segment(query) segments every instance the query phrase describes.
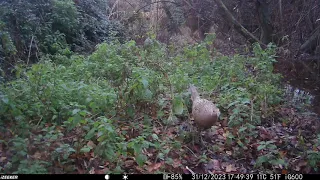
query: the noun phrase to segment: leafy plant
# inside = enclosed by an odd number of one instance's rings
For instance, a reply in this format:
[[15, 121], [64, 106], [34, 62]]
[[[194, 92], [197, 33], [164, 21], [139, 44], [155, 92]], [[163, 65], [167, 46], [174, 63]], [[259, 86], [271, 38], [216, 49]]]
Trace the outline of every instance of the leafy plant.
[[257, 148], [258, 151], [264, 151], [263, 155], [259, 156], [256, 162], [255, 167], [258, 167], [263, 165], [264, 164], [269, 164], [275, 166], [282, 165], [286, 167], [288, 166], [288, 163], [283, 159], [281, 157], [276, 145], [274, 145], [274, 141], [262, 141], [258, 143], [260, 144]]

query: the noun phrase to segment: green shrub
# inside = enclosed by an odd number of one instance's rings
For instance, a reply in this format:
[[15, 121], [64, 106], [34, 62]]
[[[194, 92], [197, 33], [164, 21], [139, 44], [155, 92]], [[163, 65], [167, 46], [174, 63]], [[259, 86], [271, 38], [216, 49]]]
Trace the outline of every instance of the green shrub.
[[[157, 118], [164, 123], [171, 123], [178, 119], [175, 115], [187, 116], [187, 88], [190, 83], [194, 83], [200, 90], [205, 97], [216, 101], [222, 112], [222, 117], [228, 117], [229, 128], [237, 130], [235, 135], [230, 133], [227, 138], [230, 143], [237, 143], [241, 148], [246, 149], [246, 145], [252, 141], [249, 137], [257, 135], [255, 127], [272, 112], [268, 107], [281, 102], [281, 93], [279, 85], [279, 75], [272, 73], [272, 63], [274, 59], [274, 47], [270, 46], [264, 51], [256, 43], [254, 47], [255, 57], [245, 57], [237, 55], [233, 57], [221, 56], [212, 58], [211, 53], [207, 48], [209, 41], [193, 46], [185, 47], [184, 52], [168, 54], [166, 48], [155, 40], [150, 46], [139, 47], [132, 41], [122, 44], [117, 41], [110, 43], [103, 43], [98, 46], [96, 51], [87, 57], [69, 54], [67, 50], [65, 55], [61, 54], [43, 56], [42, 60], [28, 69], [20, 68], [16, 80], [2, 84], [0, 88], [0, 107], [1, 121], [19, 124], [16, 128], [17, 138], [25, 138], [32, 134], [28, 129], [34, 126], [43, 127], [49, 123], [55, 128], [45, 131], [46, 135], [50, 131], [53, 135], [44, 139], [52, 139], [64, 136], [60, 131], [54, 130], [57, 126], [61, 126], [69, 132], [82, 130], [82, 133], [78, 135], [76, 144], [63, 144], [54, 150], [56, 155], [51, 155], [54, 161], [72, 164], [67, 157], [73, 153], [77, 154], [86, 153], [92, 150], [100, 157], [117, 163], [117, 168], [112, 172], [122, 172], [121, 167], [123, 163], [120, 157], [135, 156], [138, 165], [143, 166], [147, 157], [140, 153], [142, 148], [156, 148], [159, 154], [157, 157], [165, 160], [170, 164], [171, 160], [167, 156], [169, 151], [168, 144], [178, 144], [169, 140], [159, 140], [152, 130], [152, 121], [148, 121], [156, 113]], [[140, 130], [141, 121], [136, 120], [138, 114], [143, 115], [145, 125], [138, 136], [128, 139], [124, 138], [128, 132], [124, 130], [119, 130], [121, 122], [126, 122]], [[88, 140], [98, 145], [94, 148], [87, 145]], [[15, 163], [10, 170], [17, 170], [20, 165]], [[266, 107], [266, 112], [260, 112], [261, 103]], [[156, 112], [151, 111], [151, 106], [156, 108]], [[211, 92], [216, 92], [212, 97]]]

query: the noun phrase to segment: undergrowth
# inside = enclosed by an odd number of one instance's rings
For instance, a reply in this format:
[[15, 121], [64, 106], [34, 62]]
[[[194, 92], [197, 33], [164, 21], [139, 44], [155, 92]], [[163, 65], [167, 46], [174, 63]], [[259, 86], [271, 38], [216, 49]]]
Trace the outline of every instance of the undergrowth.
[[[174, 164], [170, 154], [173, 149], [180, 149], [184, 142], [158, 132], [154, 129], [160, 124], [165, 127], [175, 126], [182, 121], [181, 117], [187, 117], [190, 104], [187, 89], [189, 83], [196, 84], [203, 96], [216, 102], [222, 113], [221, 121], [226, 121], [229, 129], [226, 134], [226, 144], [237, 148], [239, 152], [236, 156], [241, 157], [241, 152], [248, 151], [248, 145], [252, 143], [258, 134], [256, 127], [273, 115], [273, 107], [281, 103], [283, 93], [280, 87], [280, 75], [272, 73], [275, 52], [275, 48], [271, 45], [263, 51], [257, 43], [253, 45], [254, 56], [250, 57], [236, 55], [232, 57], [224, 56], [213, 56], [211, 51], [207, 48], [212, 42], [212, 37], [208, 37], [207, 41], [193, 46], [188, 46], [178, 53], [173, 51], [169, 53], [163, 45], [153, 40], [150, 44], [143, 47], [138, 47], [133, 40], [123, 44], [117, 42], [100, 44], [95, 52], [87, 57], [71, 53], [43, 57], [39, 63], [33, 65], [29, 68], [21, 68], [17, 70], [17, 79], [13, 81], [2, 84], [0, 88], [0, 107], [1, 121], [0, 132], [11, 137], [9, 142], [0, 136], [2, 148], [8, 150], [7, 158], [1, 161], [0, 171], [6, 173], [58, 173], [51, 167], [59, 167], [63, 173], [75, 172], [78, 159], [92, 157], [98, 157], [108, 162], [111, 166], [103, 172], [119, 173], [125, 171], [124, 159], [132, 157], [141, 169], [150, 163], [150, 156], [154, 157], [153, 162], [163, 161], [168, 165]], [[271, 149], [268, 154], [260, 155], [267, 158], [260, 158], [257, 165], [281, 163], [285, 164], [274, 149], [272, 142], [261, 142], [258, 151], [262, 149]], [[309, 158], [318, 157], [319, 152], [309, 152]], [[86, 168], [90, 171], [90, 164]]]

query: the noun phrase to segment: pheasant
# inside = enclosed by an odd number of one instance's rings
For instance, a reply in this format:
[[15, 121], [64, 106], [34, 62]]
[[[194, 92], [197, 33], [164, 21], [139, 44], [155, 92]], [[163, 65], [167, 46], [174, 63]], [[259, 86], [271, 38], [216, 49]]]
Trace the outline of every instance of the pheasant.
[[[194, 85], [190, 85], [189, 89], [191, 93], [192, 107], [192, 115], [194, 119], [195, 124], [199, 127], [201, 134], [201, 130], [205, 130], [211, 128], [217, 121], [220, 115], [220, 111], [211, 101], [204, 99], [200, 98], [199, 94], [195, 86]], [[200, 133], [201, 140], [203, 143], [202, 138]]]

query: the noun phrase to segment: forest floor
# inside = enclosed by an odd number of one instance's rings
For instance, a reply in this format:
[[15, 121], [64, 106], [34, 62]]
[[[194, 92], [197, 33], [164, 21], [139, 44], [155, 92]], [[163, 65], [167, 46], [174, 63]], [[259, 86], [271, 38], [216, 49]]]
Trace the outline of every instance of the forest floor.
[[[122, 170], [128, 173], [157, 173], [161, 172], [184, 173], [190, 174], [191, 173], [257, 173], [261, 171], [268, 173], [320, 173], [310, 166], [310, 163], [316, 166], [320, 167], [320, 162], [316, 159], [312, 162], [312, 156], [309, 152], [320, 152], [320, 146], [319, 137], [316, 136], [320, 131], [320, 123], [318, 115], [311, 112], [312, 107], [297, 107], [296, 104], [287, 103], [273, 107], [274, 114], [267, 119], [263, 125], [255, 127], [258, 132], [258, 137], [248, 136], [244, 138], [250, 139], [250, 144], [244, 145], [240, 142], [234, 141], [228, 142], [230, 139], [230, 134], [239, 134], [238, 129], [234, 129], [227, 126], [227, 118], [223, 118], [213, 127], [205, 132], [203, 138], [206, 144], [202, 144], [184, 137], [192, 135], [193, 122], [181, 117], [175, 124], [169, 125], [165, 125], [158, 121], [156, 117], [152, 118], [153, 124], [152, 130], [153, 134], [160, 142], [165, 142], [164, 151], [159, 154], [159, 150], [151, 147], [147, 148], [143, 148], [141, 153], [146, 155], [147, 159], [143, 165], [139, 167], [135, 154], [128, 149], [128, 156], [120, 156], [121, 166]], [[61, 145], [71, 144], [75, 146], [74, 142], [81, 141], [89, 147], [93, 148], [97, 146], [96, 142], [90, 140], [83, 142], [84, 140], [78, 138], [85, 133], [83, 128], [76, 128], [70, 131], [61, 126], [54, 126], [47, 122], [46, 127], [53, 127], [54, 131], [64, 134], [63, 138], [34, 142], [35, 135], [42, 134], [44, 138], [49, 132], [43, 129], [33, 128], [29, 140], [21, 143], [26, 143], [28, 154], [24, 154], [27, 158], [54, 163], [48, 169], [48, 173], [75, 173], [80, 174], [87, 173], [104, 174], [107, 172], [115, 172], [118, 166], [118, 163], [111, 163], [100, 158], [91, 150], [80, 153], [69, 152], [64, 161], [53, 161], [51, 153]], [[145, 119], [143, 113], [135, 115], [135, 124], [127, 121], [119, 123], [116, 132], [127, 131], [125, 138], [129, 140], [138, 136], [149, 126], [144, 123]], [[17, 161], [12, 159], [16, 152], [8, 150], [0, 143], [0, 166], [4, 166], [9, 161]], [[0, 132], [0, 137], [5, 137], [3, 141], [8, 141], [16, 136], [9, 130], [14, 128], [15, 124], [6, 124], [6, 128], [10, 131]], [[43, 151], [38, 148], [44, 144], [48, 145], [47, 149]], [[289, 82], [293, 82], [294, 76], [287, 77]], [[189, 132], [182, 137], [181, 131]], [[278, 68], [278, 72], [288, 72]], [[320, 97], [316, 93], [315, 97]], [[80, 152], [77, 148], [75, 152]], [[262, 166], [265, 162], [267, 165]]]

